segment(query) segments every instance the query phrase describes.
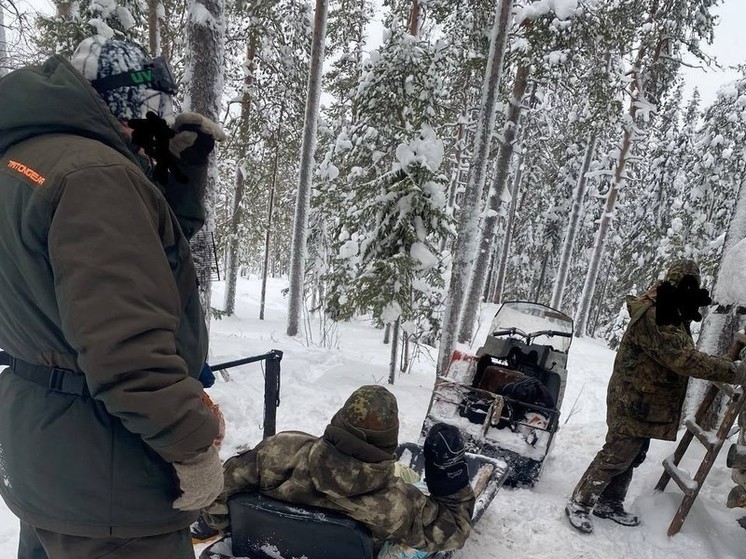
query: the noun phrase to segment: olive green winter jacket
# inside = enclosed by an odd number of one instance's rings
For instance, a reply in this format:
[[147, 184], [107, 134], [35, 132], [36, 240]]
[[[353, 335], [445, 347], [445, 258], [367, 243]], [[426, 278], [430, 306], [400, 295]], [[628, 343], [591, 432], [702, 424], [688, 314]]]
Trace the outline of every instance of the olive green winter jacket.
[[91, 396], [57, 393], [6, 370], [0, 374], [0, 493], [12, 511], [23, 520], [43, 529], [74, 535], [131, 537], [162, 533], [187, 526], [196, 515], [171, 508], [180, 490], [171, 462], [183, 461], [208, 448], [218, 432], [216, 419], [200, 400], [201, 386], [196, 379], [205, 358], [207, 340], [188, 243], [163, 194], [147, 178], [115, 119], [88, 83], [62, 57], [53, 57], [41, 66], [23, 68], [0, 80], [0, 348], [30, 363], [83, 371]]
[[680, 423], [680, 416], [686, 393], [689, 377], [728, 382], [733, 379], [734, 367], [731, 361], [698, 351], [685, 325], [657, 325], [656, 320], [656, 290], [652, 289], [649, 293], [637, 298], [631, 296], [626, 299], [631, 319], [617, 352], [607, 394], [607, 422], [610, 431], [624, 436], [675, 440]]
[[208, 523], [225, 531], [229, 524], [227, 501], [235, 493], [253, 491], [286, 502], [318, 507], [340, 512], [366, 525], [378, 541], [388, 540], [431, 552], [462, 548], [471, 532], [470, 521], [475, 502], [474, 490], [468, 485], [452, 495], [431, 497], [395, 476], [393, 456], [337, 427], [330, 425], [321, 439], [298, 431], [284, 432], [264, 440], [253, 449], [230, 459], [225, 464], [224, 491], [205, 512]]

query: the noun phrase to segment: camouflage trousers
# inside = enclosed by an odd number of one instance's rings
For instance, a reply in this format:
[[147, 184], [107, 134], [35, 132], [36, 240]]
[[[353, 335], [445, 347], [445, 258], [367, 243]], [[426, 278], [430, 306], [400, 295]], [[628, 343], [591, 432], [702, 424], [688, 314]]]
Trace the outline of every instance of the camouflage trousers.
[[90, 538], [60, 534], [34, 527], [22, 521], [19, 540], [18, 559], [167, 559], [194, 559], [194, 552], [188, 527], [174, 532], [152, 536], [135, 538]]
[[625, 437], [608, 432], [604, 446], [591, 463], [574, 490], [572, 500], [580, 505], [592, 507], [598, 502], [622, 505], [632, 478], [633, 469], [643, 463], [650, 444], [650, 438]]

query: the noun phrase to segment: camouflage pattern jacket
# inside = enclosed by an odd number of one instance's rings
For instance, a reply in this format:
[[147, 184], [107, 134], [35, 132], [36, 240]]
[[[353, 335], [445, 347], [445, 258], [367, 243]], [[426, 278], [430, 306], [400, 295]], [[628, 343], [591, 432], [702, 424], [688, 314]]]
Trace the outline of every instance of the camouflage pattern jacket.
[[281, 433], [263, 441], [253, 449], [229, 459], [225, 465], [225, 489], [215, 502], [204, 511], [206, 520], [214, 527], [226, 531], [229, 527], [227, 500], [235, 493], [258, 490], [262, 494], [282, 501], [319, 507], [341, 512], [366, 525], [377, 541], [388, 540], [431, 552], [462, 547], [470, 533], [470, 524], [475, 498], [470, 486], [446, 497], [431, 497], [394, 476], [395, 459], [391, 455], [355, 437], [342, 429], [330, 425], [321, 439], [295, 430]]
[[675, 440], [680, 423], [680, 416], [686, 393], [689, 377], [728, 382], [732, 379], [735, 368], [732, 361], [697, 351], [686, 324], [661, 326], [656, 323], [655, 287], [646, 294], [637, 298], [631, 296], [626, 299], [631, 319], [618, 350], [607, 392], [607, 422], [609, 431], [625, 436]]

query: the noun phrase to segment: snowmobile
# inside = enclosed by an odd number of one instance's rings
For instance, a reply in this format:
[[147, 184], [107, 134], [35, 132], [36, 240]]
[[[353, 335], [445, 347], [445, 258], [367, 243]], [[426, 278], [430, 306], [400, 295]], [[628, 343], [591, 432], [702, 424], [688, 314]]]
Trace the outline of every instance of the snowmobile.
[[565, 393], [567, 357], [573, 334], [573, 320], [558, 310], [534, 302], [514, 301], [503, 303], [495, 315], [486, 339], [474, 355], [455, 350], [444, 375], [438, 377], [421, 433], [420, 444], [432, 425], [441, 421], [456, 426], [465, 438], [467, 451], [483, 456], [502, 459], [510, 465], [510, 471], [505, 482], [507, 486], [532, 486], [539, 478], [559, 424], [559, 410]]
[[[279, 558], [330, 559], [374, 559], [377, 555], [370, 533], [362, 524], [342, 514], [323, 509], [286, 503], [255, 493], [239, 493], [230, 498], [228, 504], [231, 521], [232, 533], [207, 547], [200, 555], [200, 559], [275, 559]], [[477, 497], [471, 525], [476, 524], [492, 501], [508, 475], [508, 466], [503, 460], [467, 453], [465, 456], [469, 470], [471, 483]], [[398, 461], [422, 476], [424, 472], [424, 459], [421, 446], [413, 443], [402, 443], [397, 450]], [[428, 559], [448, 559], [453, 556], [453, 550], [426, 555]], [[412, 549], [412, 556], [402, 550], [402, 555], [392, 555], [397, 558], [422, 557], [422, 553]]]

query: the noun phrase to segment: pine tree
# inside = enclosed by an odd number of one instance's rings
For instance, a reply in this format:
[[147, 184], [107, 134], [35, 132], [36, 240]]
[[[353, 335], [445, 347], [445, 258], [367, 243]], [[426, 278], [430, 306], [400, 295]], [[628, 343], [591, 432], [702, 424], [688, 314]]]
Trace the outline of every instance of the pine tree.
[[311, 66], [309, 71], [308, 94], [304, 124], [304, 133], [301, 151], [300, 176], [296, 202], [293, 235], [293, 246], [291, 254], [291, 264], [287, 332], [289, 336], [296, 336], [299, 330], [304, 294], [304, 279], [307, 257], [306, 253], [313, 167], [316, 144], [321, 83], [328, 4], [328, 0], [316, 0], [316, 5], [313, 42], [311, 53]]
[[448, 289], [443, 321], [443, 332], [441, 338], [437, 366], [438, 373], [445, 372], [454, 346], [463, 305], [475, 255], [481, 205], [481, 199], [486, 179], [487, 159], [494, 125], [496, 109], [496, 97], [503, 71], [503, 65], [507, 44], [513, 0], [502, 0], [496, 7], [489, 54], [482, 90], [479, 118], [473, 144], [472, 159], [469, 169], [468, 180], [458, 219], [460, 229], [454, 247], [451, 277]]
[[[189, 19], [187, 27], [187, 43], [185, 81], [184, 110], [199, 113], [214, 121], [219, 121], [222, 98], [225, 36], [223, 4], [222, 0], [192, 0], [189, 9]], [[217, 195], [218, 174], [216, 154], [212, 152], [208, 172], [208, 182], [205, 197], [206, 219], [204, 227], [192, 240], [192, 250], [200, 283], [200, 296], [206, 319], [209, 326], [212, 270], [215, 264], [214, 248], [212, 238], [214, 227], [214, 211]]]

